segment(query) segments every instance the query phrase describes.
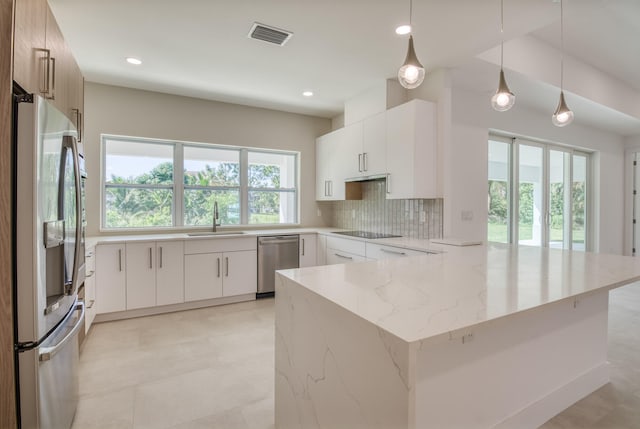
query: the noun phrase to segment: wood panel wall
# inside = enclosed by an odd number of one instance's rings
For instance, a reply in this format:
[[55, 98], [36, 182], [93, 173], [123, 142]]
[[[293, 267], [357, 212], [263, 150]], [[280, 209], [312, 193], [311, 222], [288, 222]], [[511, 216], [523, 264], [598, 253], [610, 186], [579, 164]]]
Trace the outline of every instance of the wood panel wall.
[[12, 63], [13, 0], [0, 0], [0, 428], [13, 428], [17, 427], [15, 404], [13, 347], [12, 279], [11, 194], [11, 151]]

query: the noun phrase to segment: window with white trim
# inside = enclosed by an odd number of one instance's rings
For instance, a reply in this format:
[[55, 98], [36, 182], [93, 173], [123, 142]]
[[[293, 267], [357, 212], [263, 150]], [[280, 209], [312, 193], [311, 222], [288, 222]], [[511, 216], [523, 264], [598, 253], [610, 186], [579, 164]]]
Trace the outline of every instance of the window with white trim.
[[298, 224], [298, 171], [299, 153], [295, 152], [136, 138], [102, 135], [103, 188], [101, 225], [103, 229], [195, 227], [213, 225], [213, 204], [218, 203], [219, 221], [222, 225], [276, 224]]

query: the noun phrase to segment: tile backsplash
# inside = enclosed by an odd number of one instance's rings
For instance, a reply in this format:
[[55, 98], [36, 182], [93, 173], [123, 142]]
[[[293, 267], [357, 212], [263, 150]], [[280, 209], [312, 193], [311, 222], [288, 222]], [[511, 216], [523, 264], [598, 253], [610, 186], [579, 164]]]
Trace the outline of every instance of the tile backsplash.
[[[416, 238], [441, 238], [443, 233], [443, 199], [406, 199], [386, 200], [385, 180], [375, 180], [373, 181], [362, 182], [362, 200], [357, 200], [318, 202], [326, 225], [338, 228], [384, 233]], [[420, 215], [424, 212], [423, 219]]]

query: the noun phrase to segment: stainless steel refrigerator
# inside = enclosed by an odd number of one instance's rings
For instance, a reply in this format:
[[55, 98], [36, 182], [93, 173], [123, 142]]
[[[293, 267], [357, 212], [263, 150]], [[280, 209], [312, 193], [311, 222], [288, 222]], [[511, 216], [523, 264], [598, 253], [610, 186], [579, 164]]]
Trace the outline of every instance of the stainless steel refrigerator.
[[84, 323], [84, 307], [77, 299], [78, 288], [84, 280], [83, 226], [82, 195], [81, 188], [82, 176], [76, 129], [70, 120], [42, 97], [27, 94], [14, 96], [14, 229], [16, 245], [14, 263], [15, 356], [17, 364], [17, 395], [19, 402], [20, 424], [21, 428], [70, 428], [75, 414], [78, 397], [78, 369], [79, 355], [78, 332]]

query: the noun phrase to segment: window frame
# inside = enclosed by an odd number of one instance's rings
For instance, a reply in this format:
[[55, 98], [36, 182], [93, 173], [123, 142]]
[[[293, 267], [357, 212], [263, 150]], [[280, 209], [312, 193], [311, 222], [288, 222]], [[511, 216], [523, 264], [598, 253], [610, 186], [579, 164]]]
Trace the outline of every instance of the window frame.
[[[282, 225], [282, 223], [273, 224], [257, 223], [249, 223], [250, 214], [249, 207], [249, 193], [253, 191], [261, 192], [277, 192], [281, 194], [293, 193], [294, 195], [295, 217], [294, 224], [299, 224], [299, 208], [300, 204], [299, 199], [299, 182], [300, 178], [299, 171], [299, 153], [287, 153], [284, 151], [280, 151], [276, 152], [263, 149], [250, 149], [244, 152], [245, 160], [244, 164], [246, 167], [246, 174], [242, 174], [242, 167], [241, 170], [241, 179], [245, 177], [245, 192], [241, 192], [241, 197], [246, 196], [246, 209], [244, 212], [246, 219], [242, 219], [243, 224], [252, 226], [269, 225]], [[294, 166], [295, 188], [287, 188], [251, 187], [249, 184], [249, 176], [248, 172], [249, 168], [249, 163], [248, 158], [250, 152], [257, 153], [276, 153], [282, 155], [294, 156]], [[241, 160], [241, 167], [243, 164]]]
[[[218, 190], [239, 189], [240, 224], [223, 224], [220, 228], [236, 228], [241, 227], [245, 229], [258, 228], [272, 226], [300, 225], [300, 163], [301, 153], [297, 151], [206, 143], [106, 134], [100, 134], [100, 211], [99, 231], [105, 232], [147, 231], [156, 230], [191, 230], [204, 229], [206, 225], [185, 225], [185, 204], [184, 197], [186, 189], [200, 189], [197, 187], [184, 185], [184, 147], [199, 147], [209, 149], [231, 150], [239, 152], [240, 173], [239, 186], [230, 186], [200, 187], [204, 189], [214, 191]], [[145, 185], [125, 184], [113, 186], [108, 184], [105, 176], [106, 170], [106, 153], [108, 140], [113, 140], [140, 143], [169, 145], [173, 147], [173, 185], [165, 185], [157, 184]], [[172, 214], [172, 226], [125, 227], [121, 228], [106, 226], [106, 190], [110, 187], [141, 189], [170, 189], [174, 195], [171, 206]], [[249, 187], [248, 166], [248, 156], [249, 152], [269, 153], [294, 157], [294, 188], [255, 188]], [[294, 193], [295, 222], [289, 223], [248, 223], [249, 217], [249, 200], [248, 196], [250, 191], [268, 191]]]
[[[542, 181], [545, 192], [544, 204], [546, 213], [548, 213], [549, 164], [550, 151], [556, 151], [568, 154], [570, 160], [569, 169], [566, 173], [570, 179], [570, 191], [572, 187], [574, 173], [573, 168], [574, 156], [580, 156], [586, 158], [585, 197], [584, 251], [590, 251], [592, 246], [593, 222], [592, 199], [593, 179], [592, 174], [593, 152], [570, 146], [524, 138], [507, 136], [498, 134], [490, 133], [488, 138], [487, 145], [491, 141], [495, 141], [509, 144], [508, 170], [508, 182], [507, 186], [508, 196], [508, 205], [507, 226], [508, 244], [519, 244], [519, 198], [518, 185], [520, 177], [520, 145], [542, 148]], [[550, 235], [549, 225], [546, 225], [542, 239], [544, 247], [549, 247]], [[573, 233], [573, 228], [567, 230], [568, 237], [567, 249], [574, 250]], [[569, 213], [563, 216], [573, 222], [573, 210], [571, 207]], [[573, 201], [572, 193], [568, 198]]]

